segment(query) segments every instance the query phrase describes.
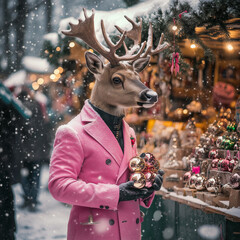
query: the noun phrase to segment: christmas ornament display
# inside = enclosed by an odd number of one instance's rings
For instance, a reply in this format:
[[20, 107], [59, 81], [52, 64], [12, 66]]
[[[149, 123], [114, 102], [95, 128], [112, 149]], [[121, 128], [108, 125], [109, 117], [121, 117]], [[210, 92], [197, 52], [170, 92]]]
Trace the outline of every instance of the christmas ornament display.
[[130, 176], [130, 181], [134, 181], [134, 187], [141, 189], [141, 188], [146, 187], [151, 187], [153, 183], [156, 176], [157, 171], [160, 169], [160, 165], [158, 161], [155, 158], [153, 154], [149, 153], [143, 153], [139, 156], [137, 156], [133, 158], [129, 161], [129, 169], [131, 173]]
[[214, 177], [209, 178], [206, 182], [206, 187], [207, 191], [214, 193], [216, 193], [220, 191], [221, 186], [219, 182], [218, 178]]
[[236, 173], [232, 175], [230, 179], [230, 184], [233, 189], [240, 189], [240, 178], [239, 174]]
[[198, 177], [199, 177], [199, 174], [195, 174], [191, 176], [189, 180], [189, 188], [194, 189], [196, 188], [195, 185], [196, 182]]
[[205, 187], [206, 178], [203, 176], [198, 176], [195, 181], [195, 188], [199, 191], [203, 190], [207, 187]]

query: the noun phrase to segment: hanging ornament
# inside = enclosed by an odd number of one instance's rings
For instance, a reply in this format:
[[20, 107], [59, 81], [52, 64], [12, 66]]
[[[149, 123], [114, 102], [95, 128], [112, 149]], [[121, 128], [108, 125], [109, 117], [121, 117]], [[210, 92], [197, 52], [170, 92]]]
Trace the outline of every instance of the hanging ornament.
[[178, 73], [180, 69], [179, 64], [179, 54], [180, 53], [176, 52], [177, 53], [173, 52], [172, 59], [171, 71], [172, 75], [174, 71], [175, 76], [177, 76], [177, 72]]

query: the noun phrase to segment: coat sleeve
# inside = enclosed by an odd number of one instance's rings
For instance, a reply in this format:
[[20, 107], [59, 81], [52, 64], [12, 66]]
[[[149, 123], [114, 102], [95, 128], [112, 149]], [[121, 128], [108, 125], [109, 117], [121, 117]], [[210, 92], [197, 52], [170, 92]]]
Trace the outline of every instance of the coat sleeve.
[[66, 125], [62, 125], [57, 131], [54, 143], [53, 153], [51, 157], [49, 179], [48, 183], [49, 191], [56, 200], [69, 204], [93, 208], [103, 208], [107, 205], [109, 210], [117, 210], [119, 195], [119, 186], [112, 184], [102, 184], [87, 183], [78, 178], [84, 159], [84, 154], [82, 145], [77, 134], [74, 129]]
[[[154, 199], [155, 195], [155, 193], [154, 193], [151, 195], [146, 199], [142, 199], [140, 200], [140, 204], [142, 207], [149, 208], [151, 205]], [[138, 154], [137, 147], [137, 143], [135, 139], [135, 142], [133, 146], [134, 154], [136, 157]], [[136, 136], [134, 131], [131, 127], [130, 129], [131, 135], [132, 136], [136, 139]]]

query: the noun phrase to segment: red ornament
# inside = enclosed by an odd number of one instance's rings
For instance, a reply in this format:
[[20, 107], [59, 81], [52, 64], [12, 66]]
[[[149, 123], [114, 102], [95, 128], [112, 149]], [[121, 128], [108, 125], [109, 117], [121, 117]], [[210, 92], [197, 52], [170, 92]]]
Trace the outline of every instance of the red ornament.
[[218, 165], [219, 159], [215, 158], [217, 159], [212, 160], [211, 165], [211, 169], [214, 170], [218, 170]]
[[218, 163], [218, 170], [223, 171], [229, 171], [229, 160], [225, 159], [224, 160], [220, 160]]

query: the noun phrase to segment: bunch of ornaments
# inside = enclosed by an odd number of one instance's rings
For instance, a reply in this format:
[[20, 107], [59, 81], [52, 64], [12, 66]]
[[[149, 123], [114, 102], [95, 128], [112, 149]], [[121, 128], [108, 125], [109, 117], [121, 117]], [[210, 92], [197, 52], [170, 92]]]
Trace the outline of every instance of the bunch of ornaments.
[[200, 144], [206, 152], [210, 150], [214, 147], [215, 148], [227, 150], [236, 150], [236, 151], [240, 150], [240, 123], [238, 123], [234, 120], [230, 120], [231, 113], [229, 112], [225, 112], [227, 113], [220, 113], [220, 118], [213, 123], [209, 125], [208, 129], [207, 130], [200, 138]]
[[144, 187], [150, 188], [151, 187], [153, 183], [157, 173], [160, 168], [160, 164], [159, 163], [156, 159], [153, 154], [149, 153], [143, 153], [139, 156], [133, 157], [129, 162], [129, 169], [131, 173], [130, 175], [130, 179], [129, 180], [134, 182], [134, 187], [140, 189]]
[[[209, 166], [211, 171], [217, 171], [217, 174], [207, 179], [206, 174], [199, 166], [192, 166], [192, 170], [184, 174], [183, 179], [185, 186], [199, 191], [206, 190], [209, 192], [216, 193], [225, 192], [226, 188], [240, 189], [240, 177], [238, 173], [231, 173], [235, 170], [240, 170], [240, 152], [238, 151], [237, 155], [231, 158], [229, 150], [225, 159], [218, 158], [218, 150], [212, 150], [209, 154], [209, 159], [213, 160]], [[220, 173], [224, 173], [222, 172], [231, 174], [229, 182], [224, 185], [221, 179]]]

